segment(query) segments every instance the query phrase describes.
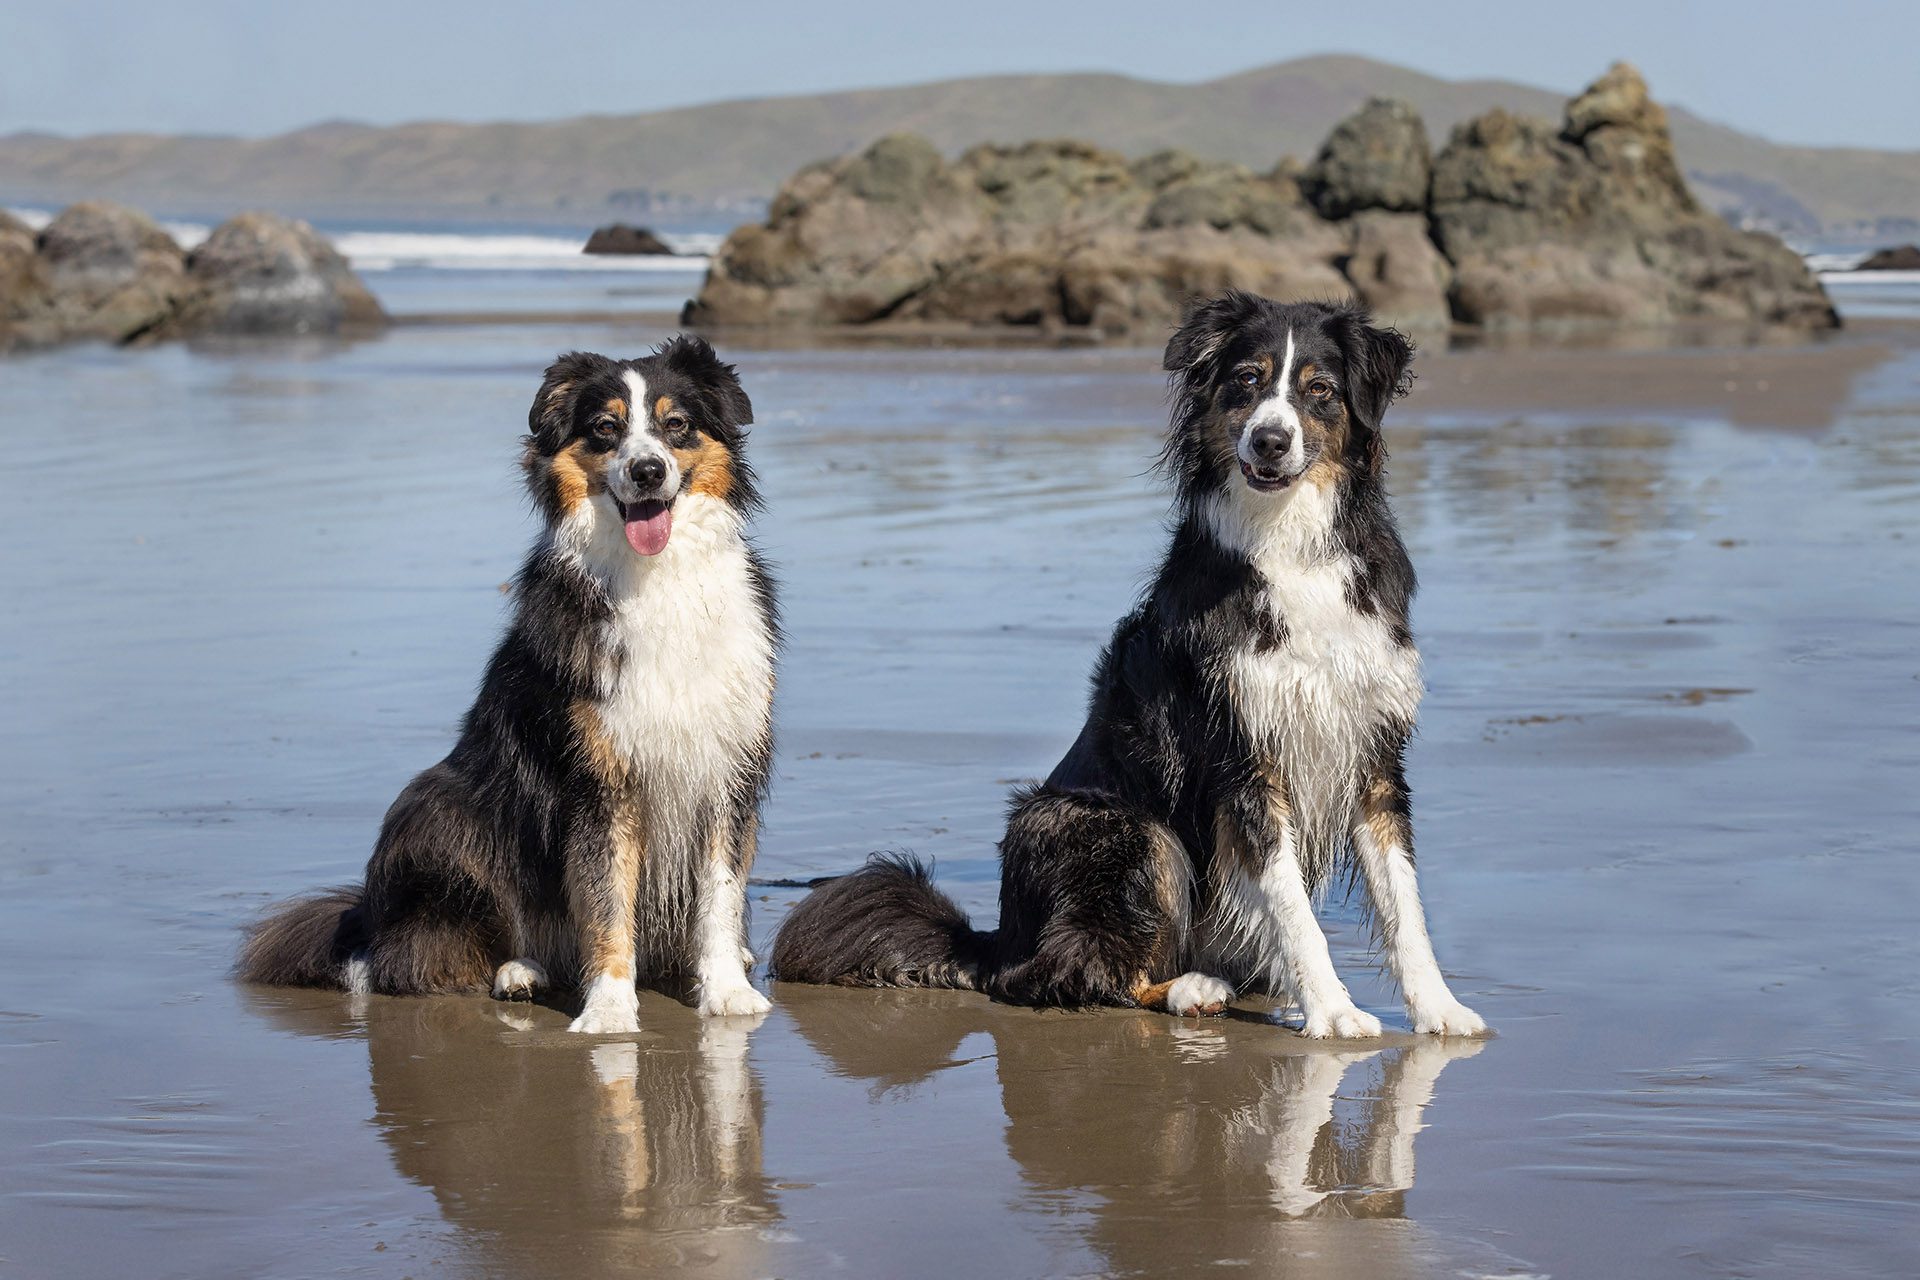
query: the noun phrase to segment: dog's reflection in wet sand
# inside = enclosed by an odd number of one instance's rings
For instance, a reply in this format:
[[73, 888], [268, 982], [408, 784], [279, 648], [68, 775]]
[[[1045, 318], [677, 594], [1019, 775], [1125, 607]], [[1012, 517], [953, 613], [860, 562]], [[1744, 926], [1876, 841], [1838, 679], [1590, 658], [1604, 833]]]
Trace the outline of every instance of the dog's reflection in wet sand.
[[400, 1173], [430, 1191], [488, 1274], [605, 1274], [707, 1265], [721, 1274], [756, 1273], [768, 1265], [763, 1231], [780, 1216], [761, 1166], [762, 1092], [748, 1059], [749, 1039], [760, 1018], [705, 1019], [665, 997], [641, 995], [653, 1034], [584, 1047], [553, 1010], [476, 1000], [371, 999], [353, 1014], [302, 993], [274, 993], [254, 1000], [273, 1020], [300, 1032], [334, 1038], [365, 1036], [376, 1124]]
[[[1232, 1018], [1184, 1022], [1119, 1011], [1068, 1015], [973, 1005], [944, 993], [832, 992], [827, 1000], [784, 988], [785, 1007], [807, 1040], [841, 1071], [897, 1086], [993, 1056], [1005, 1112], [1007, 1150], [1050, 1213], [1064, 1204], [1087, 1206], [1084, 1237], [1116, 1273], [1144, 1273], [1289, 1256], [1289, 1274], [1407, 1273], [1420, 1267], [1421, 1239], [1406, 1218], [1406, 1194], [1415, 1182], [1414, 1142], [1444, 1067], [1484, 1050], [1486, 1041], [1412, 1036], [1387, 1042], [1312, 1043]], [[991, 1046], [963, 1040], [978, 1031], [991, 1036]]]

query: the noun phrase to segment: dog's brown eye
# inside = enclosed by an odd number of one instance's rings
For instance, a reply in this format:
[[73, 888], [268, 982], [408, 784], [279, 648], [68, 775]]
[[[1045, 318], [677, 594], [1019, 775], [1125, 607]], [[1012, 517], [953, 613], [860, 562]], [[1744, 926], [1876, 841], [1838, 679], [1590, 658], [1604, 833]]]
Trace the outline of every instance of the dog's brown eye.
[[618, 420], [611, 418], [601, 418], [594, 421], [591, 428], [592, 435], [597, 439], [603, 441], [609, 441], [617, 438], [621, 430], [621, 425]]
[[1333, 391], [1332, 384], [1323, 379], [1316, 379], [1308, 384], [1308, 393], [1317, 399], [1324, 399], [1330, 397]]
[[1259, 384], [1261, 376], [1258, 370], [1251, 368], [1239, 370], [1236, 378], [1243, 387], [1252, 388]]
[[667, 417], [663, 422], [663, 427], [670, 433], [678, 436], [688, 434], [690, 422], [682, 415], [675, 414]]

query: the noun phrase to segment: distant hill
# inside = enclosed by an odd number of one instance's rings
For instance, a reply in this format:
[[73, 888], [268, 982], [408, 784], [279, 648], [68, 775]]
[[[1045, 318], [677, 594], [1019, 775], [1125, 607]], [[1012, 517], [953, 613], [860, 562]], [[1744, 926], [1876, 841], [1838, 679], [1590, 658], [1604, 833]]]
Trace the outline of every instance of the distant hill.
[[[978, 142], [1077, 136], [1135, 155], [1172, 146], [1265, 169], [1285, 154], [1309, 159], [1333, 124], [1373, 94], [1405, 98], [1423, 113], [1437, 148], [1455, 123], [1495, 106], [1557, 119], [1566, 94], [1504, 81], [1449, 81], [1360, 57], [1320, 55], [1198, 84], [1173, 84], [1089, 73], [982, 77], [906, 87], [727, 102], [628, 116], [596, 116], [546, 123], [418, 123], [387, 127], [332, 122], [265, 139], [121, 134], [70, 139], [35, 133], [0, 137], [0, 203], [56, 203], [98, 195], [169, 211], [219, 214], [241, 206], [265, 206], [315, 217], [397, 217], [590, 223], [617, 215], [745, 209], [768, 196], [799, 163], [852, 150], [891, 130], [916, 130], [952, 152]], [[1801, 233], [1920, 218], [1920, 153], [1783, 146], [1671, 109], [1678, 151], [1703, 195], [1717, 206]]]

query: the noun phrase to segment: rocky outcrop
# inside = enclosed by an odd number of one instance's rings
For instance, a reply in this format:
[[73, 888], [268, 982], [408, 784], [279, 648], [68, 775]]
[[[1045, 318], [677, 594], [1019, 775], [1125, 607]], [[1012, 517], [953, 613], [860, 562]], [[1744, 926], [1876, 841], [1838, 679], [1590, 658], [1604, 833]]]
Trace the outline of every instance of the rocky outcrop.
[[117, 342], [209, 334], [285, 334], [332, 333], [384, 324], [387, 316], [338, 251], [307, 224], [266, 213], [244, 213], [222, 224], [191, 254], [185, 253], [163, 229], [137, 210], [102, 202], [71, 205], [35, 236], [16, 218], [0, 222], [0, 349], [90, 338]]
[[950, 165], [923, 139], [897, 134], [858, 155], [807, 167], [782, 186], [765, 225], [741, 227], [722, 245], [699, 297], [686, 310], [687, 323], [788, 323], [960, 322], [1120, 331], [1177, 314], [1183, 298], [1234, 284], [1279, 293], [1337, 293], [1346, 287], [1333, 262], [1347, 248], [1344, 236], [1305, 205], [1294, 182], [1168, 151], [1132, 164], [1118, 154], [1071, 140], [975, 148]]
[[1799, 256], [1771, 236], [1736, 230], [1695, 202], [1681, 174], [1663, 111], [1633, 67], [1619, 63], [1568, 106], [1562, 126], [1494, 111], [1460, 126], [1435, 161], [1429, 211], [1434, 240], [1456, 269], [1450, 300], [1456, 320], [1497, 329], [1587, 324], [1658, 325], [1695, 317], [1819, 327], [1838, 323], [1830, 302]]
[[348, 261], [307, 223], [264, 212], [248, 212], [223, 222], [185, 260], [190, 292], [160, 328], [160, 336], [204, 334], [249, 335], [329, 334], [385, 324], [385, 312], [348, 265]]
[[1920, 245], [1909, 244], [1881, 249], [1867, 256], [1852, 269], [1860, 271], [1909, 271], [1920, 270]]
[[1432, 171], [1432, 155], [1424, 122], [1408, 103], [1377, 97], [1335, 127], [1311, 165], [1300, 175], [1299, 185], [1306, 198], [1327, 219], [1340, 219], [1368, 209], [1415, 213], [1425, 211]]
[[1281, 296], [1360, 297], [1385, 321], [1413, 328], [1657, 324], [1695, 317], [1813, 326], [1838, 323], [1821, 288], [1796, 255], [1769, 236], [1737, 232], [1692, 200], [1675, 158], [1664, 115], [1632, 68], [1620, 65], [1570, 103], [1561, 126], [1494, 112], [1461, 126], [1436, 159], [1419, 116], [1406, 104], [1377, 98], [1338, 126], [1305, 169], [1284, 161], [1266, 174], [1170, 151], [1135, 160], [1074, 140], [977, 147], [950, 163], [925, 139], [896, 134], [855, 155], [806, 166], [780, 188], [765, 223], [736, 228], [716, 255], [702, 289], [682, 318], [689, 324], [899, 324], [937, 322], [1113, 331], [1172, 323], [1189, 297], [1233, 286]]
[[674, 256], [676, 251], [662, 239], [649, 229], [624, 223], [615, 223], [595, 229], [583, 247], [582, 253], [598, 255], [629, 255]]

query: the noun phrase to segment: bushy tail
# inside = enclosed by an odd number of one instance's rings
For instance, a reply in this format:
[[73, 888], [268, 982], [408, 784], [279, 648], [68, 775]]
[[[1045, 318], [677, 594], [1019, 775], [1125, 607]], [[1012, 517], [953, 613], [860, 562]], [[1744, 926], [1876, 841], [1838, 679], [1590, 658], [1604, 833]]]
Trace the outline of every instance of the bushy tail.
[[834, 985], [981, 989], [994, 963], [995, 933], [972, 930], [966, 915], [931, 883], [930, 870], [910, 854], [875, 854], [861, 870], [829, 881], [814, 891], [791, 912], [778, 933], [771, 961], [771, 976], [790, 982]]
[[271, 985], [349, 988], [348, 962], [365, 944], [361, 905], [364, 891], [358, 886], [345, 886], [285, 904], [250, 929], [237, 965], [237, 976], [244, 981]]

